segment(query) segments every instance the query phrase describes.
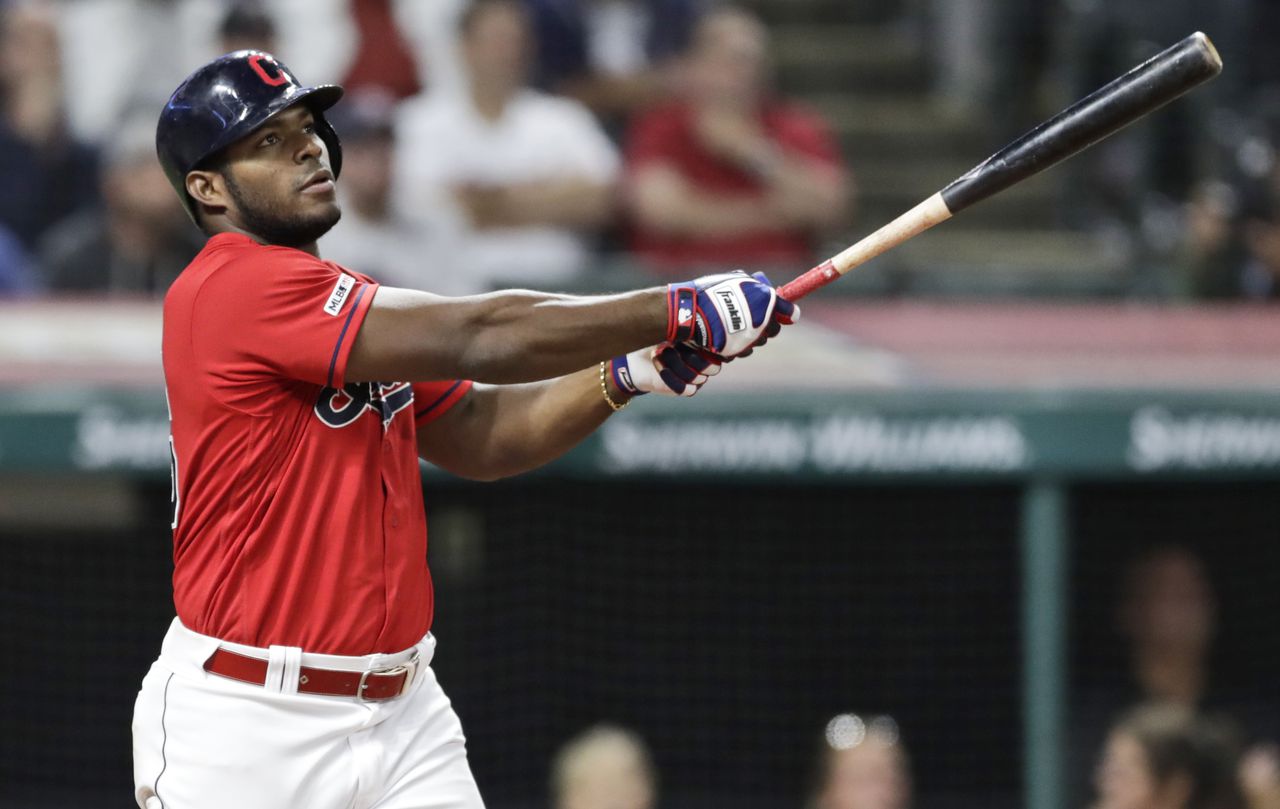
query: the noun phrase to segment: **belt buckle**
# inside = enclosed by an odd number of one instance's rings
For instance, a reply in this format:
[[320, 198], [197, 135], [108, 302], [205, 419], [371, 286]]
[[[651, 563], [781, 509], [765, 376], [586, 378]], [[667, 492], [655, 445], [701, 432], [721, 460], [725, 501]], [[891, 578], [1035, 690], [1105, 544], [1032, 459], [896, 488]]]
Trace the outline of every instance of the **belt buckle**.
[[[398, 698], [406, 692], [416, 677], [419, 661], [419, 653], [415, 650], [412, 658], [403, 664], [383, 669], [367, 670], [361, 674], [359, 682], [357, 696], [363, 701], [383, 701]], [[405, 674], [401, 689], [398, 693], [382, 697], [368, 697], [364, 695], [367, 687], [366, 681], [371, 675], [384, 676], [394, 676], [402, 673]]]

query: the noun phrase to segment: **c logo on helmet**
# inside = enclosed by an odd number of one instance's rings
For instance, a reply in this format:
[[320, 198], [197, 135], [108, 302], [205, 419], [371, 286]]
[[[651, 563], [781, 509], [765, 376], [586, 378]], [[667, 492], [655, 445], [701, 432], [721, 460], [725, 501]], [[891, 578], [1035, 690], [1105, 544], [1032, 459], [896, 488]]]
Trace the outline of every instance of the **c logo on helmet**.
[[[249, 63], [254, 72], [258, 75], [265, 84], [274, 87], [283, 85], [289, 82], [289, 78], [285, 75], [278, 65], [268, 58], [260, 54], [249, 57]], [[269, 63], [275, 71], [275, 75], [269, 74], [263, 64], [264, 61]]]

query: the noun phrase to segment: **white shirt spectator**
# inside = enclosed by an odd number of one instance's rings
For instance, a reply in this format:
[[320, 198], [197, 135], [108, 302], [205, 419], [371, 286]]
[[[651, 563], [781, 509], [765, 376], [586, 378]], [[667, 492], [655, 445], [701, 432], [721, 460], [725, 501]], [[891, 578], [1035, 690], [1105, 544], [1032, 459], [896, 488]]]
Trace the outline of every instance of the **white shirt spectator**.
[[607, 185], [616, 181], [620, 162], [614, 147], [588, 110], [576, 102], [524, 89], [511, 100], [497, 121], [484, 120], [465, 95], [432, 95], [405, 102], [398, 117], [393, 205], [438, 240], [439, 252], [473, 292], [510, 284], [551, 288], [584, 270], [591, 256], [584, 236], [572, 230], [543, 226], [474, 230], [454, 196], [454, 189], [466, 185], [505, 185], [571, 178]]
[[135, 106], [153, 110], [157, 117], [162, 105], [179, 81], [215, 54], [214, 34], [224, 7], [218, 0], [177, 0], [166, 4], [137, 0], [59, 0], [58, 10], [67, 112], [70, 130], [79, 139], [96, 143], [108, 137], [124, 112]]
[[465, 74], [458, 51], [457, 38], [458, 20], [470, 0], [393, 0], [393, 9], [397, 26], [413, 48], [420, 72], [420, 84], [434, 93], [458, 93], [465, 87]]

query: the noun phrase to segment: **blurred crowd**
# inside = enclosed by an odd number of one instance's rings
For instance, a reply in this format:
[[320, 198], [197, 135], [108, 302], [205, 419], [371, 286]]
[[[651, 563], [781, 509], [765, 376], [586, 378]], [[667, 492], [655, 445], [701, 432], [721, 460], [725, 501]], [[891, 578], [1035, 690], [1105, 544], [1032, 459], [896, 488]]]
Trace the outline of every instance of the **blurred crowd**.
[[[739, 266], [794, 275], [855, 234], [852, 161], [830, 123], [776, 81], [770, 30], [753, 12], [713, 0], [0, 0], [0, 294], [161, 294], [202, 242], [163, 181], [149, 139], [165, 97], [194, 67], [228, 49], [257, 48], [274, 52], [307, 83], [342, 82], [349, 95], [331, 112], [344, 143], [343, 220], [322, 243], [323, 255], [392, 284], [462, 295], [505, 285], [589, 289], [603, 268], [623, 267], [661, 277]], [[937, 115], [980, 119], [995, 144], [1194, 28], [1210, 29], [1228, 57], [1229, 70], [1211, 95], [1192, 97], [1074, 165], [1059, 224], [1092, 233], [1117, 248], [1136, 278], [1128, 292], [1156, 297], [1266, 299], [1280, 296], [1280, 77], [1268, 44], [1280, 28], [1280, 13], [1264, 0], [1228, 0], [1215, 4], [1130, 0], [1041, 3], [1028, 0], [901, 0], [889, 26], [927, 43]]]
[[[840, 714], [830, 720], [821, 736], [813, 763], [813, 776], [806, 796], [796, 801], [809, 809], [911, 809], [913, 793], [908, 757], [894, 720], [888, 716], [864, 717], [853, 714]], [[616, 725], [601, 724], [581, 732], [562, 746], [553, 760], [550, 780], [552, 809], [654, 809], [661, 805], [658, 774], [647, 744], [633, 731]]]
[[1210, 32], [1226, 65], [1220, 78], [1088, 153], [1075, 177], [1073, 224], [1111, 234], [1135, 269], [1136, 291], [1154, 296], [1196, 300], [1264, 300], [1280, 298], [1280, 165], [1275, 156], [1280, 140], [1280, 68], [1270, 44], [1280, 33], [1280, 6], [1266, 0], [1223, 0], [1210, 4], [1185, 0], [1078, 0], [1064, 51], [1072, 88], [1079, 93], [1099, 85], [1195, 29]]
[[1139, 552], [1123, 570], [1114, 611], [1114, 627], [1124, 646], [1119, 669], [1076, 690], [1070, 708], [1073, 785], [1079, 806], [1092, 787], [1097, 796], [1092, 809], [1136, 809], [1164, 807], [1192, 809], [1275, 809], [1280, 806], [1280, 709], [1274, 693], [1260, 693], [1254, 684], [1231, 681], [1216, 658], [1213, 645], [1221, 630], [1218, 604], [1211, 575], [1203, 559], [1187, 547], [1156, 545]]
[[799, 268], [812, 258], [818, 234], [842, 221], [851, 186], [835, 140], [821, 118], [772, 91], [768, 30], [751, 12], [727, 6], [706, 9], [698, 0], [432, 0], [349, 0], [233, 2], [218, 0], [13, 0], [0, 5], [0, 288], [12, 293], [90, 293], [162, 295], [203, 241], [169, 190], [154, 158], [154, 125], [168, 92], [192, 69], [218, 53], [250, 47], [274, 52], [307, 83], [340, 82], [348, 95], [330, 114], [344, 144], [343, 220], [321, 243], [323, 255], [392, 284], [464, 295], [506, 285], [559, 288], [574, 284], [608, 255], [625, 255], [658, 277], [699, 267]]
[[[1122, 644], [1122, 664], [1069, 695], [1066, 743], [1071, 752], [1062, 769], [1069, 790], [1064, 805], [1073, 809], [1280, 809], [1280, 707], [1275, 694], [1231, 682], [1216, 663], [1213, 646], [1220, 629], [1214, 588], [1203, 559], [1183, 546], [1155, 545], [1138, 552], [1121, 573], [1113, 610], [1115, 632]], [[892, 716], [844, 713], [834, 716], [814, 738], [816, 745], [806, 794], [795, 799], [807, 809], [911, 809], [928, 787], [928, 772], [916, 777], [903, 733]], [[551, 805], [556, 809], [653, 809], [660, 805], [658, 772], [645, 742], [633, 731], [603, 723], [566, 742], [552, 762]]]

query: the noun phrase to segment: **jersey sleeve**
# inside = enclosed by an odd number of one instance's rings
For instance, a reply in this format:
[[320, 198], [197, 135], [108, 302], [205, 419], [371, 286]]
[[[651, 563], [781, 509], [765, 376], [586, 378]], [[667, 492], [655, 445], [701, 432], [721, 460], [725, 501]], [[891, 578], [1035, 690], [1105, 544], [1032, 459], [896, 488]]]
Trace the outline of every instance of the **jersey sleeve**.
[[416, 426], [421, 427], [444, 415], [465, 396], [472, 386], [471, 380], [454, 380], [456, 381], [416, 383], [413, 385], [414, 397], [414, 418]]
[[249, 256], [234, 258], [207, 278], [198, 293], [191, 318], [194, 355], [229, 386], [254, 383], [266, 374], [340, 389], [345, 383], [346, 364], [356, 337], [379, 286], [366, 276], [346, 271], [295, 249], [265, 247]]

